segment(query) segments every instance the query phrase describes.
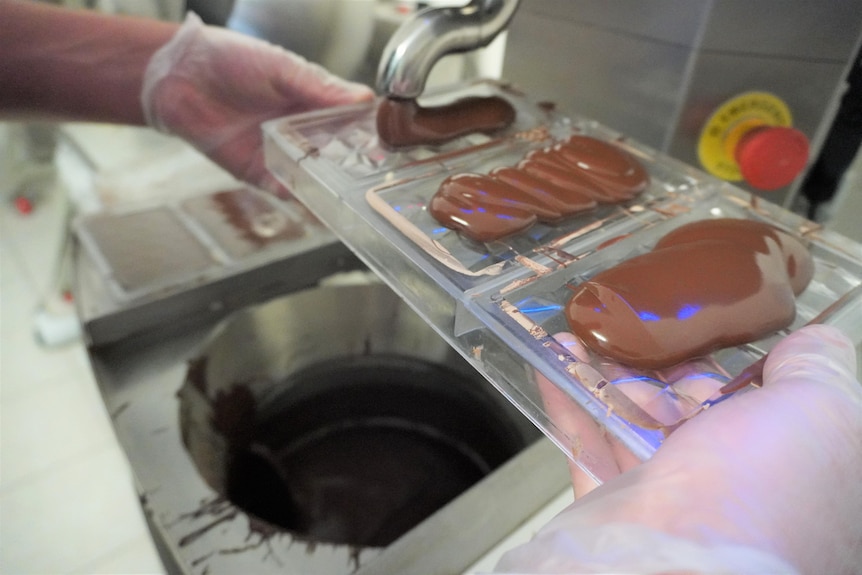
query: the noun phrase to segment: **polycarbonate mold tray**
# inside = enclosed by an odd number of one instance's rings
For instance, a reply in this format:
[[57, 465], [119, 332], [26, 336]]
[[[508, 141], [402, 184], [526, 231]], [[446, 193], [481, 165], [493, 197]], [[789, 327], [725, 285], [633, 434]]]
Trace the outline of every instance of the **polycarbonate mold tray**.
[[[470, 95], [496, 95], [510, 100], [518, 116], [510, 129], [492, 136], [476, 134], [440, 146], [391, 151], [381, 145], [374, 130], [377, 101], [274, 120], [263, 125], [268, 168], [355, 252], [569, 456], [598, 481], [604, 481], [607, 464], [584, 443], [585, 426], [600, 426], [638, 459], [647, 459], [679, 422], [697, 413], [711, 393], [766, 353], [782, 335], [802, 326], [839, 299], [845, 304], [831, 319], [862, 345], [862, 297], [844, 295], [862, 283], [862, 246], [661, 154], [595, 122], [562, 114], [549, 105], [531, 103], [524, 95], [501, 84], [484, 82], [448, 89], [422, 100], [427, 107]], [[815, 258], [815, 278], [797, 301], [797, 319], [790, 328], [760, 341], [721, 351], [663, 372], [635, 372], [582, 349], [575, 351], [567, 336], [563, 307], [579, 283], [619, 262], [646, 251], [666, 232], [686, 222], [713, 217], [749, 218], [767, 222], [805, 238]], [[497, 167], [516, 164], [529, 151], [551, 145], [577, 133], [613, 143], [636, 157], [650, 173], [651, 184], [643, 194], [624, 204], [605, 206], [554, 225], [536, 225], [521, 234], [479, 245], [440, 225], [427, 213], [427, 204], [445, 177], [463, 172], [486, 173]]]
[[[598, 416], [618, 418], [621, 425], [627, 425], [633, 435], [628, 442], [630, 450], [642, 456], [650, 454], [677, 425], [696, 413], [705, 402], [728, 397], [717, 395], [718, 390], [746, 368], [760, 359], [784, 336], [805, 325], [827, 310], [831, 313], [819, 320], [837, 325], [854, 338], [858, 347], [862, 341], [862, 261], [857, 245], [851, 244], [769, 204], [753, 204], [729, 187], [696, 201], [672, 217], [656, 221], [632, 234], [621, 235], [618, 240], [585, 252], [576, 261], [515, 280], [492, 291], [487, 298], [477, 298], [477, 305], [487, 314], [483, 320], [511, 346], [528, 348], [522, 353], [531, 358], [531, 364], [567, 396], [576, 397], [581, 407], [588, 406]], [[766, 222], [806, 238], [815, 264], [814, 276], [808, 286], [796, 299], [796, 317], [791, 325], [760, 340], [728, 348], [662, 370], [634, 370], [571, 342], [576, 339], [570, 332], [563, 309], [577, 287], [605, 269], [651, 250], [659, 239], [674, 229], [687, 223], [711, 218], [739, 218]], [[560, 395], [549, 393], [546, 385], [540, 392], [541, 404], [552, 420], [562, 420], [560, 432], [572, 443], [580, 427], [562, 415], [572, 410]]]
[[93, 260], [115, 300], [125, 303], [143, 300], [194, 285], [199, 285], [259, 265], [269, 258], [305, 248], [314, 240], [314, 235], [307, 233], [309, 225], [320, 226], [296, 202], [286, 203], [250, 187], [237, 187], [151, 206], [138, 205], [83, 216], [75, 222], [75, 231], [83, 247]]

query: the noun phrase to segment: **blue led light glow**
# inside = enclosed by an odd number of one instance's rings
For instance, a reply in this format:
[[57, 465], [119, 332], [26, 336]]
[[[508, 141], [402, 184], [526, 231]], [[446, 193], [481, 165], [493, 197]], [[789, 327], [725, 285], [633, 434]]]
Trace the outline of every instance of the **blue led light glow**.
[[665, 385], [653, 378], [645, 376], [628, 376], [615, 379], [610, 382], [615, 385], [617, 384], [637, 381], [641, 381], [652, 382], [660, 384], [659, 386], [663, 388], [666, 387]]
[[[676, 318], [679, 320], [685, 320], [690, 318], [697, 314], [701, 309], [701, 305], [685, 304], [677, 311]], [[649, 322], [657, 321], [661, 320], [661, 316], [649, 311], [642, 311], [637, 314], [642, 321]], [[596, 312], [601, 311], [597, 308], [594, 308]]]
[[555, 302], [544, 298], [532, 296], [529, 296], [519, 301], [516, 305], [519, 311], [529, 316], [536, 323], [540, 324], [556, 316], [564, 306]]
[[520, 310], [522, 313], [529, 314], [556, 311], [562, 309], [562, 305], [552, 304], [547, 305], [539, 305], [532, 307], [521, 307]]
[[689, 319], [700, 311], [701, 306], [697, 305], [687, 304], [682, 306], [679, 310], [677, 314], [677, 319], [682, 320]]

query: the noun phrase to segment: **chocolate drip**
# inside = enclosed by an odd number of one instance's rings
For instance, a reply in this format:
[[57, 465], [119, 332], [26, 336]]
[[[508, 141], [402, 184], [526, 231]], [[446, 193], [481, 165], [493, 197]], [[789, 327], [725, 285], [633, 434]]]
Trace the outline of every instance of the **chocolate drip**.
[[515, 111], [511, 104], [501, 97], [467, 97], [447, 105], [436, 107], [422, 107], [414, 100], [384, 99], [379, 106], [376, 121], [379, 138], [385, 145], [395, 148], [422, 145], [437, 146], [471, 133], [492, 133], [508, 127], [515, 120]]
[[632, 258], [598, 274], [580, 286], [567, 304], [566, 315], [571, 330], [593, 351], [634, 368], [659, 369], [723, 348], [756, 340], [791, 324], [795, 316], [795, 296], [805, 288], [813, 275], [813, 262], [806, 248], [798, 239], [770, 225], [750, 220], [717, 219], [697, 222], [683, 226], [663, 237], [651, 252]]

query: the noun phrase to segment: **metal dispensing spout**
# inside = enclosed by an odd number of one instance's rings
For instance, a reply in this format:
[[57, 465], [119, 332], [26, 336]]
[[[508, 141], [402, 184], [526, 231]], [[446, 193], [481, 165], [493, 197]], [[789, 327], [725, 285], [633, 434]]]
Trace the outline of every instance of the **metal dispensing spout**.
[[429, 8], [418, 12], [402, 24], [388, 42], [383, 52], [377, 75], [377, 89], [387, 97], [401, 99], [416, 99], [422, 92], [431, 68], [444, 55], [453, 53], [466, 52], [488, 45], [499, 33], [505, 29], [519, 6], [520, 0], [472, 0], [465, 7]]

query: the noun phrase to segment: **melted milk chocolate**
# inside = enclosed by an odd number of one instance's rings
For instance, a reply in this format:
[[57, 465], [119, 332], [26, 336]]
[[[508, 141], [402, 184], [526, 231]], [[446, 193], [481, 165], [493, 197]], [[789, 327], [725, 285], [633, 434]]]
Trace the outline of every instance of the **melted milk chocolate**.
[[535, 214], [536, 218], [542, 221], [552, 221], [560, 219], [563, 214], [557, 203], [544, 201], [539, 189], [534, 194], [532, 189], [521, 186], [512, 185], [500, 177], [493, 177], [484, 175], [464, 173], [451, 177], [441, 186], [439, 196], [457, 198], [472, 204], [481, 204], [503, 208], [512, 208]]
[[549, 149], [535, 151], [530, 153], [523, 164], [524, 169], [536, 175], [573, 188], [603, 203], [616, 203], [631, 199], [645, 190], [649, 182], [649, 177], [642, 165], [631, 156], [610, 144], [593, 138], [582, 136], [573, 136], [568, 140]]
[[489, 97], [467, 97], [443, 106], [433, 107], [422, 107], [415, 100], [385, 99], [379, 104], [376, 121], [379, 138], [385, 144], [394, 148], [422, 145], [440, 145], [464, 135], [477, 132], [491, 133], [508, 127], [515, 120], [515, 110], [509, 102], [497, 96]]
[[593, 351], [617, 361], [640, 369], [659, 369], [726, 347], [754, 341], [791, 324], [795, 316], [795, 295], [803, 290], [813, 276], [813, 262], [805, 246], [794, 237], [769, 225], [749, 220], [717, 219], [688, 224], [664, 236], [652, 251], [628, 260], [600, 273], [580, 286], [567, 304], [566, 315], [571, 329]]
[[[430, 213], [444, 226], [457, 230], [478, 242], [489, 242], [499, 238], [517, 233], [530, 228], [537, 220], [536, 215], [522, 208], [502, 205], [489, 206], [453, 195], [437, 193], [433, 196], [428, 207]], [[505, 186], [489, 178], [491, 194], [497, 190], [497, 186]], [[463, 184], [456, 182], [452, 184], [460, 188]]]
[[[517, 188], [533, 197], [543, 204], [549, 206], [558, 214], [557, 219], [588, 210], [596, 207], [596, 201], [587, 195], [580, 193], [576, 190], [568, 190], [550, 181], [539, 178], [521, 169], [509, 167], [495, 169], [491, 174], [493, 178]], [[537, 211], [537, 216], [542, 219], [541, 215]]]
[[634, 157], [611, 144], [597, 139], [583, 136], [574, 136], [552, 149], [567, 162], [574, 165], [590, 178], [597, 188], [601, 188], [604, 193], [610, 195], [617, 201], [630, 199], [643, 192], [648, 186], [649, 178], [645, 169]]
[[734, 219], [718, 219], [701, 221], [682, 226], [664, 236], [656, 245], [654, 251], [670, 246], [699, 241], [706, 239], [724, 240], [743, 244], [761, 253], [769, 253], [777, 244], [784, 259], [787, 273], [793, 292], [797, 295], [803, 291], [810, 281], [814, 273], [813, 261], [806, 247], [794, 237], [774, 227], [746, 220]]
[[566, 192], [585, 196], [591, 198], [596, 202], [607, 203], [615, 203], [616, 199], [612, 195], [604, 193], [602, 189], [595, 186], [590, 179], [574, 167], [554, 162], [544, 161], [548, 158], [543, 154], [530, 154], [527, 159], [517, 165], [519, 169], [535, 177], [553, 184]]
[[498, 168], [487, 175], [461, 174], [445, 179], [429, 204], [429, 211], [436, 220], [472, 239], [481, 242], [493, 241], [525, 230], [537, 220], [551, 223], [566, 217], [592, 209], [599, 203], [617, 203], [630, 200], [649, 186], [649, 177], [643, 166], [627, 153], [611, 144], [584, 136], [573, 137], [548, 149], [532, 151], [518, 166]]

